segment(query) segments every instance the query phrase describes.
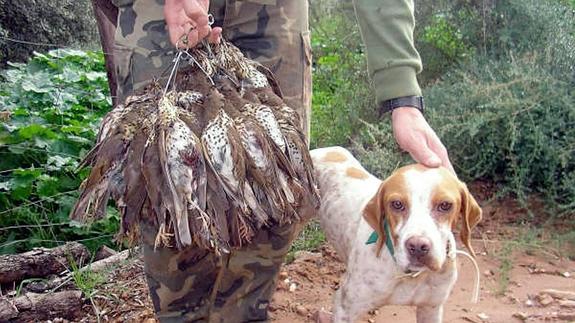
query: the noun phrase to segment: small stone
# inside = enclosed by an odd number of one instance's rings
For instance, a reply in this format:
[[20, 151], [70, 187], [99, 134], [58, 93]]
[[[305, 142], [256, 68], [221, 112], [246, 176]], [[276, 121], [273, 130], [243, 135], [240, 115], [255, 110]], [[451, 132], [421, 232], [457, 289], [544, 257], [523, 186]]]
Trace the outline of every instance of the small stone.
[[520, 303], [519, 302], [519, 299], [517, 297], [513, 296], [509, 296], [508, 299], [511, 303], [516, 304]]
[[529, 317], [527, 313], [523, 312], [517, 312], [513, 314], [512, 317], [516, 318], [522, 321], [526, 321]]
[[482, 312], [483, 313], [479, 313], [478, 312], [477, 317], [480, 319], [485, 322], [489, 320], [489, 316], [486, 314]]
[[282, 271], [281, 273], [280, 271], [279, 278], [280, 280], [284, 280], [284, 279], [288, 278], [288, 273], [286, 271]]
[[369, 323], [375, 323], [375, 319], [371, 318], [366, 321]]
[[297, 260], [302, 261], [313, 262], [320, 259], [321, 257], [321, 253], [305, 251], [299, 251], [295, 252], [294, 257]]
[[554, 301], [554, 300], [550, 295], [546, 294], [540, 294], [536, 297], [539, 304], [540, 304], [545, 307], [546, 307], [553, 303]]
[[539, 292], [542, 293], [549, 294], [551, 297], [556, 298], [560, 298], [564, 299], [575, 300], [575, 292], [570, 291], [566, 291], [550, 289], [546, 289]]
[[568, 272], [563, 272], [561, 275], [566, 278], [572, 277], [570, 276], [572, 275]]
[[291, 293], [295, 292], [295, 291], [297, 287], [298, 286], [294, 283], [291, 283], [289, 286], [289, 292], [293, 292]]
[[531, 299], [527, 299], [525, 302], [525, 305], [528, 307], [533, 307], [535, 305], [533, 301]]
[[493, 276], [494, 274], [495, 273], [491, 270], [485, 270], [484, 272], [484, 276], [489, 277], [489, 276]]
[[297, 305], [295, 308], [296, 313], [299, 315], [303, 316], [307, 316], [308, 312], [308, 311], [305, 307], [301, 305]]
[[557, 314], [557, 318], [561, 320], [570, 321], [571, 321], [575, 320], [575, 312], [567, 312], [563, 313], [561, 312]]

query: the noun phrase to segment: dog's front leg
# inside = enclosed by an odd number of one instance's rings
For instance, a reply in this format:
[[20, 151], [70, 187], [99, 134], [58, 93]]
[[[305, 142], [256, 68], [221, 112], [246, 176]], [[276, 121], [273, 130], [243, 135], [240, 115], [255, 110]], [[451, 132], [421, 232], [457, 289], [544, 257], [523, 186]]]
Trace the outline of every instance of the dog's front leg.
[[441, 323], [443, 314], [443, 305], [436, 306], [417, 306], [417, 323]]
[[377, 272], [369, 269], [375, 267], [358, 268], [355, 266], [348, 266], [348, 271], [340, 284], [340, 288], [335, 294], [333, 312], [333, 323], [352, 323], [360, 316], [372, 309], [383, 303], [383, 299], [388, 293], [382, 291], [382, 286], [378, 286], [377, 280], [382, 278], [372, 273]]

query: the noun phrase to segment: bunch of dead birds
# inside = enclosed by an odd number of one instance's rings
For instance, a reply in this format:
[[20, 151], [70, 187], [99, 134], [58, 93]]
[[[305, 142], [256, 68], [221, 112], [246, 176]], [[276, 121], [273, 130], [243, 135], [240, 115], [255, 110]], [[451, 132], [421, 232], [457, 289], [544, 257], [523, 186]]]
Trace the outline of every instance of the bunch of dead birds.
[[155, 245], [182, 248], [194, 246], [222, 253], [249, 243], [260, 228], [299, 221], [303, 208], [319, 208], [319, 197], [308, 150], [299, 115], [283, 101], [281, 92], [272, 74], [261, 65], [244, 57], [238, 49], [225, 41], [211, 48], [197, 48], [184, 52], [192, 63], [179, 70], [168, 92], [156, 80], [139, 92], [129, 97], [106, 115], [102, 122], [95, 147], [85, 157], [82, 166], [92, 166], [91, 173], [82, 185], [82, 192], [70, 217], [82, 221], [100, 218], [105, 215], [109, 198], [113, 199], [122, 216], [120, 236], [136, 239], [140, 220], [152, 223], [158, 228]]

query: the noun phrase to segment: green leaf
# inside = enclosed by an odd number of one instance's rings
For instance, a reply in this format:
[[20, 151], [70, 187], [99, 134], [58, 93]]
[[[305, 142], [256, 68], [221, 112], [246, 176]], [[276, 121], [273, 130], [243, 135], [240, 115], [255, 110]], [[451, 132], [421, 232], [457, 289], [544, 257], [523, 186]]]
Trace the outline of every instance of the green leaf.
[[43, 174], [38, 177], [37, 186], [37, 190], [38, 196], [43, 197], [49, 197], [53, 196], [58, 193], [58, 189], [59, 187], [57, 178], [44, 174]]
[[68, 67], [65, 67], [62, 72], [58, 77], [59, 79], [65, 82], [79, 82], [81, 79], [81, 75], [78, 70], [74, 70]]
[[19, 135], [24, 139], [30, 139], [36, 136], [39, 136], [46, 133], [47, 129], [43, 126], [38, 124], [32, 124], [30, 125], [19, 129]]
[[32, 185], [36, 178], [40, 176], [41, 171], [37, 169], [18, 169], [13, 172], [14, 176], [11, 181], [11, 188], [12, 190], [11, 195], [13, 199], [18, 200], [27, 200], [30, 196], [32, 192]]
[[85, 74], [87, 80], [91, 81], [95, 81], [99, 79], [105, 79], [107, 78], [107, 74], [103, 72], [89, 72]]
[[71, 165], [74, 167], [78, 164], [72, 158], [68, 157], [64, 157], [57, 155], [53, 156], [50, 156], [47, 161], [46, 164], [46, 169], [50, 171], [56, 171], [63, 170], [64, 166]]
[[12, 184], [10, 181], [6, 181], [4, 182], [0, 182], [0, 190], [9, 191], [11, 190]]
[[49, 73], [42, 71], [29, 75], [29, 77], [22, 82], [22, 90], [38, 93], [47, 93], [53, 90], [53, 84], [51, 80], [51, 76]]

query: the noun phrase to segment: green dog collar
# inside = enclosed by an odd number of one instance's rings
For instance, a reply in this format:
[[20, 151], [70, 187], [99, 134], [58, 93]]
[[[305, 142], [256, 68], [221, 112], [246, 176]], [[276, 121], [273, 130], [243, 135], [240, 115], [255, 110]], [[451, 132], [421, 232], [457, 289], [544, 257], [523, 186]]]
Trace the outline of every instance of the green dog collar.
[[[391, 231], [389, 225], [389, 224], [386, 218], [384, 218], [383, 225], [384, 230], [386, 238], [385, 243], [388, 250], [391, 255], [394, 259], [395, 261], [394, 253], [394, 249], [393, 242], [391, 236]], [[377, 232], [375, 231], [374, 230], [366, 242], [366, 245], [376, 243], [379, 237]]]

